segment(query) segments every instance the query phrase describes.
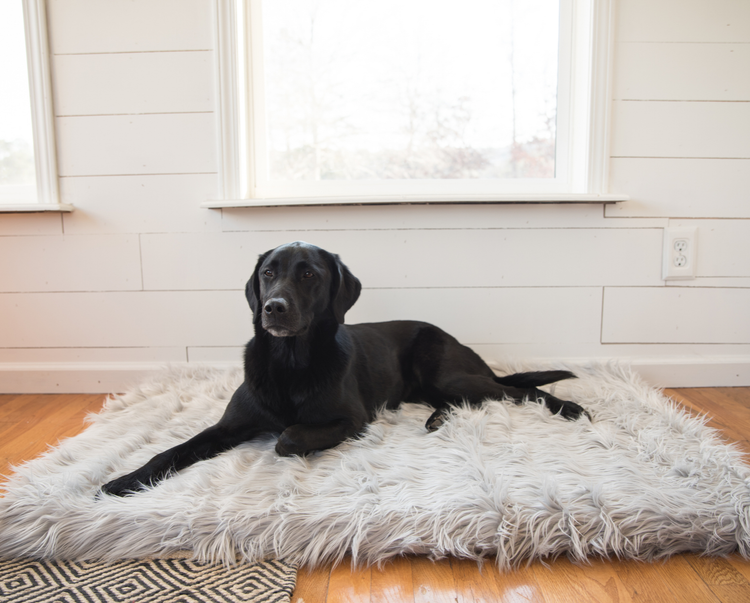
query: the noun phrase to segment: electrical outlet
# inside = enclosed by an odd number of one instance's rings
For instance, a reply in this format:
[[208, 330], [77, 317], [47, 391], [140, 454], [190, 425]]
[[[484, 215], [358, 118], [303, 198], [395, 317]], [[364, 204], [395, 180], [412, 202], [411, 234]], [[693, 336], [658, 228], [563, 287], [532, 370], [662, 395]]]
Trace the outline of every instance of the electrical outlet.
[[688, 279], [696, 278], [696, 250], [697, 228], [664, 228], [663, 258], [663, 280]]

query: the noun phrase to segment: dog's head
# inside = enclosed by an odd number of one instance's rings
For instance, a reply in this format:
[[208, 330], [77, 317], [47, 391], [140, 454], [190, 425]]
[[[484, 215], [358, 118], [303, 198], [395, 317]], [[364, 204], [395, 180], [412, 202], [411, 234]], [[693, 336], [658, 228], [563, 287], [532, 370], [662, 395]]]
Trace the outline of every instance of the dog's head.
[[361, 289], [361, 283], [341, 261], [338, 256], [313, 245], [299, 241], [280, 246], [261, 255], [246, 288], [246, 297], [253, 312], [256, 329], [261, 328], [276, 337], [292, 337], [305, 334], [316, 321], [329, 319], [343, 324], [345, 314], [358, 299]]

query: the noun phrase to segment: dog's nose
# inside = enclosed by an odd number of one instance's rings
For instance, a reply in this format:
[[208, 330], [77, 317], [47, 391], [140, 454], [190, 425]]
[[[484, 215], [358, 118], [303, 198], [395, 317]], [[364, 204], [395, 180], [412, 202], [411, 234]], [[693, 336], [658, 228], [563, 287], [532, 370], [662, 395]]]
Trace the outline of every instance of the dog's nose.
[[265, 313], [269, 315], [276, 313], [277, 314], [281, 314], [285, 313], [288, 309], [288, 303], [282, 298], [275, 298], [267, 301], [264, 307]]

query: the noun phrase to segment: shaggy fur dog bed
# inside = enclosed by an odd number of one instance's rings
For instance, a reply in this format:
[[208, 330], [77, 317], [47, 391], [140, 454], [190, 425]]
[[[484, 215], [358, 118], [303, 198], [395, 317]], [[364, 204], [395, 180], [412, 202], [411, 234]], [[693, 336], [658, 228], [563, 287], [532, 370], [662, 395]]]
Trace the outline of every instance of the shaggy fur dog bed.
[[[479, 558], [494, 555], [502, 568], [533, 557], [608, 555], [649, 560], [684, 551], [724, 554], [737, 550], [746, 557], [750, 552], [750, 471], [736, 448], [723, 442], [718, 433], [624, 369], [611, 366], [570, 367], [581, 378], [556, 385], [555, 395], [581, 403], [594, 417], [570, 422], [533, 403], [518, 406], [506, 401], [489, 401], [480, 409], [458, 408], [439, 430], [429, 434], [423, 426], [432, 409], [418, 405], [404, 405], [397, 411], [382, 412], [361, 438], [304, 458], [276, 456], [272, 436], [198, 463], [145, 492], [123, 498], [100, 495], [100, 484], [138, 467], [155, 454], [186, 439], [215, 422], [243, 376], [239, 370], [173, 369], [124, 395], [111, 398], [89, 428], [39, 458], [16, 468], [0, 501], [0, 555], [111, 560], [164, 555], [190, 549], [199, 560], [233, 562], [237, 553], [251, 561], [272, 557], [312, 564], [341, 559], [349, 551], [356, 562], [373, 563], [403, 553]], [[541, 369], [527, 365], [508, 371]]]

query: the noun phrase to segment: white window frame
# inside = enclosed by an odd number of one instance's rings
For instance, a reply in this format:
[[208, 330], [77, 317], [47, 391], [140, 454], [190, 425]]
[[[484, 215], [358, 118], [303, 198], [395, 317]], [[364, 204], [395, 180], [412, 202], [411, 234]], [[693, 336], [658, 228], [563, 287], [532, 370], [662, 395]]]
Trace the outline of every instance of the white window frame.
[[[569, 86], [579, 100], [573, 107], [568, 107], [564, 93], [559, 96], [558, 114], [568, 116], [558, 122], [560, 140], [568, 140], [569, 145], [558, 145], [558, 164], [572, 166], [561, 188], [558, 178], [551, 187], [549, 180], [505, 182], [503, 191], [494, 190], [489, 181], [453, 180], [417, 181], [368, 181], [366, 195], [353, 191], [349, 182], [295, 182], [266, 186], [254, 173], [257, 161], [247, 159], [262, 155], [264, 142], [253, 136], [253, 131], [263, 129], [262, 89], [254, 100], [251, 90], [252, 79], [262, 83], [263, 63], [257, 48], [262, 46], [261, 0], [216, 0], [218, 138], [220, 191], [218, 200], [208, 201], [202, 205], [207, 208], [303, 205], [426, 203], [472, 203], [575, 202], [611, 203], [629, 199], [626, 195], [608, 193], [609, 133], [614, 26], [614, 0], [562, 0], [560, 16], [562, 22], [561, 31], [570, 31], [569, 60], [560, 60], [560, 87]], [[245, 57], [250, 57], [250, 64], [245, 66]], [[310, 187], [315, 189], [314, 197], [309, 194]], [[565, 48], [566, 40], [561, 39], [561, 48]]]
[[0, 213], [39, 212], [69, 212], [73, 210], [72, 205], [60, 203], [59, 196], [55, 133], [55, 120], [50, 72], [50, 56], [48, 40], [46, 5], [45, 0], [23, 0], [27, 61], [29, 72], [29, 87], [33, 130], [37, 201], [20, 203], [0, 203]]

